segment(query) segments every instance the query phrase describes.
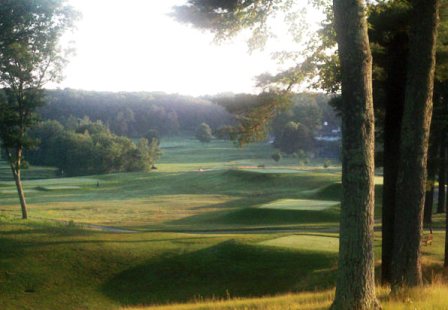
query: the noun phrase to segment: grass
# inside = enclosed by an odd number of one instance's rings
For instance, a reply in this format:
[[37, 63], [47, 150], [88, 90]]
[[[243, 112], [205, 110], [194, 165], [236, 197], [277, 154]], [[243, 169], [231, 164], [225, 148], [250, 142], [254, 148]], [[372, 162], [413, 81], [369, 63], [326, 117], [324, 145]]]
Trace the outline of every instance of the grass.
[[199, 297], [203, 298], [250, 297], [284, 293], [294, 290], [314, 290], [316, 286], [329, 288], [333, 285], [336, 254], [317, 251], [300, 251], [288, 248], [266, 246], [261, 243], [272, 238], [279, 238], [281, 234], [220, 235], [208, 234], [152, 233], [118, 234], [95, 232], [68, 225], [36, 221], [27, 222], [3, 219], [2, 226], [0, 261], [0, 309], [56, 309], [63, 299], [65, 309], [114, 309], [124, 306], [181, 302], [186, 302]]
[[[285, 309], [298, 310], [321, 310], [328, 309], [331, 305], [334, 295], [333, 291], [322, 291], [317, 292], [293, 294], [289, 294], [271, 297], [255, 298], [243, 298], [224, 300], [199, 301], [187, 304], [173, 304], [165, 306], [143, 307], [130, 307], [124, 309], [131, 310], [141, 310], [145, 309], [158, 310], [166, 310], [170, 309], [177, 310], [198, 310], [203, 309], [226, 310], [264, 309], [279, 310]], [[448, 299], [446, 295], [447, 286], [437, 284], [413, 290], [393, 297], [389, 296], [389, 289], [381, 287], [377, 288], [378, 297], [384, 310], [413, 310], [417, 309], [426, 310], [443, 310], [448, 308]]]
[[[337, 234], [341, 188], [339, 167], [325, 169], [318, 163], [305, 167], [297, 167], [295, 158], [287, 158], [278, 163], [271, 160], [272, 149], [267, 144], [256, 144], [243, 149], [233, 148], [230, 142], [220, 141], [204, 144], [188, 139], [172, 139], [162, 142], [163, 155], [157, 170], [149, 173], [125, 173], [72, 178], [57, 178], [53, 168], [32, 167], [27, 171], [24, 183], [31, 221], [21, 221], [15, 188], [5, 164], [0, 162], [0, 309], [59, 309], [62, 302], [65, 309], [129, 309], [160, 305], [166, 309], [321, 309], [330, 306], [334, 286], [338, 244]], [[385, 309], [399, 309], [412, 304], [424, 310], [429, 297], [434, 308], [448, 308], [441, 292], [445, 287], [438, 285], [420, 295], [414, 292], [404, 299], [389, 299], [386, 289], [380, 288], [380, 293]], [[440, 275], [443, 254], [444, 234], [435, 231], [433, 246], [424, 247], [425, 278], [428, 283], [443, 281], [433, 275]], [[131, 233], [93, 230], [83, 224], [102, 225], [128, 229]], [[377, 178], [376, 196], [380, 202], [382, 178]], [[379, 258], [380, 238], [376, 235], [375, 252]], [[413, 304], [403, 302], [409, 297]]]
[[[269, 166], [260, 173], [252, 168], [246, 169], [239, 166], [234, 166], [236, 162], [255, 163], [269, 160], [270, 146], [263, 144], [244, 149], [236, 149], [228, 142], [219, 141], [206, 145], [190, 142], [178, 145], [175, 139], [173, 155], [170, 148], [164, 150], [167, 159], [161, 164], [156, 172], [112, 174], [86, 177], [25, 180], [24, 184], [31, 218], [37, 218], [122, 227], [139, 230], [209, 230], [284, 226], [290, 228], [299, 228], [305, 225], [338, 225], [338, 207], [318, 211], [322, 214], [312, 214], [305, 205], [323, 204], [317, 200], [313, 203], [315, 193], [338, 180], [339, 174], [321, 168], [313, 167], [299, 168], [291, 166], [280, 168], [295, 171], [295, 173], [279, 173], [277, 168], [268, 173]], [[0, 213], [19, 217], [18, 200], [13, 181], [0, 181]], [[302, 207], [295, 210], [280, 207], [283, 201], [302, 201]], [[213, 170], [200, 171], [197, 167], [203, 167], [213, 161], [215, 166]], [[191, 153], [200, 153], [205, 163], [197, 163]], [[220, 160], [232, 160], [220, 163], [214, 156], [214, 149], [221, 154]], [[208, 159], [203, 155], [211, 149]], [[197, 151], [201, 147], [205, 148], [201, 152]], [[176, 158], [178, 163], [171, 164]]]

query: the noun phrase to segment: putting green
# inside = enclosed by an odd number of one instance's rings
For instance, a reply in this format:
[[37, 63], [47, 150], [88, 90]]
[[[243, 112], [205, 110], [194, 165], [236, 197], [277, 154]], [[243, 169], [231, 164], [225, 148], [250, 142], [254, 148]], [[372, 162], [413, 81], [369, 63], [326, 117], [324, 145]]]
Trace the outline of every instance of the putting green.
[[261, 205], [259, 208], [266, 209], [288, 210], [311, 211], [321, 211], [326, 210], [338, 204], [340, 202], [334, 201], [315, 200], [295, 199], [280, 199], [273, 202]]
[[313, 251], [326, 252], [337, 253], [339, 246], [339, 240], [336, 236], [326, 235], [316, 235], [299, 234], [295, 235], [287, 236], [261, 242], [258, 244], [266, 246], [271, 246], [296, 249], [302, 250]]

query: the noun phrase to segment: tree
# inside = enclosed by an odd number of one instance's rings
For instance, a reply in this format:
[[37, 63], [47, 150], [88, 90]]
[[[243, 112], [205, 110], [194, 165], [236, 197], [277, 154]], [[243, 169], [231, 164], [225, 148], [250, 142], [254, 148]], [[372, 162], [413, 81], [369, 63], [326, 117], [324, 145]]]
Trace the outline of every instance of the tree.
[[159, 132], [155, 129], [150, 129], [145, 135], [144, 137], [149, 141], [153, 141], [154, 138], [156, 140], [158, 145], [160, 145], [160, 137]]
[[278, 148], [283, 152], [287, 154], [292, 154], [297, 152], [300, 150], [306, 152], [312, 151], [313, 145], [313, 138], [311, 133], [309, 129], [305, 125], [292, 121], [287, 123], [284, 127], [280, 136], [275, 139], [274, 146]]
[[427, 157], [432, 109], [437, 33], [439, 6], [439, 0], [411, 0], [412, 11], [411, 27], [409, 37], [409, 50], [405, 96], [405, 102], [401, 130], [400, 155], [396, 194], [394, 242], [391, 265], [392, 275], [392, 286], [395, 291], [404, 286], [416, 286], [422, 284], [421, 257], [421, 237], [423, 218], [423, 211], [427, 172]]
[[375, 292], [373, 246], [374, 202], [374, 118], [372, 88], [372, 60], [367, 29], [365, 1], [334, 0], [333, 5], [335, 26], [341, 70], [342, 104], [342, 126], [343, 140], [342, 163], [343, 167], [342, 184], [342, 192], [340, 234], [339, 265], [335, 299], [332, 308], [337, 309], [373, 309], [379, 307]]
[[[333, 8], [341, 68], [342, 84], [343, 174], [342, 178], [343, 196], [341, 207], [340, 246], [338, 277], [335, 300], [332, 309], [375, 309], [378, 304], [375, 294], [373, 243], [374, 173], [374, 121], [372, 91], [372, 61], [368, 38], [365, 2], [361, 0], [333, 0]], [[252, 26], [256, 34], [266, 29], [266, 19], [275, 8], [281, 7], [282, 1], [239, 1], [189, 0], [189, 5], [180, 7], [177, 11], [180, 20], [188, 21], [202, 28], [215, 29], [219, 35], [233, 34], [242, 28]], [[270, 101], [260, 108], [264, 113], [263, 108], [267, 109], [266, 114], [261, 116], [262, 121], [269, 117], [275, 108], [274, 101]], [[302, 78], [303, 74], [296, 75], [296, 71], [291, 73], [286, 91], [290, 90], [292, 85]], [[252, 122], [248, 122], [250, 130], [258, 127]], [[307, 66], [300, 66], [302, 70]]]
[[200, 142], [205, 143], [209, 143], [212, 139], [213, 138], [212, 131], [208, 124], [204, 123], [201, 123], [197, 130], [196, 135], [196, 137]]
[[44, 103], [42, 88], [45, 83], [51, 81], [58, 81], [61, 77], [61, 69], [66, 62], [58, 45], [59, 39], [64, 32], [73, 26], [76, 15], [72, 9], [62, 1], [56, 0], [37, 0], [33, 1], [23, 0], [12, 1], [2, 0], [0, 4], [0, 62], [0, 84], [4, 87], [0, 105], [0, 136], [3, 149], [9, 162], [16, 185], [20, 201], [23, 219], [27, 219], [27, 210], [25, 197], [21, 179], [21, 173], [24, 163], [23, 153], [25, 148], [32, 144], [27, 134], [27, 130], [36, 122], [35, 113], [36, 109]]
[[138, 171], [149, 171], [154, 165], [156, 161], [160, 158], [161, 154], [158, 141], [156, 138], [153, 138], [150, 144], [147, 139], [143, 138], [138, 141], [137, 147], [137, 154], [138, 158], [137, 162], [141, 163], [139, 168], [138, 166]]

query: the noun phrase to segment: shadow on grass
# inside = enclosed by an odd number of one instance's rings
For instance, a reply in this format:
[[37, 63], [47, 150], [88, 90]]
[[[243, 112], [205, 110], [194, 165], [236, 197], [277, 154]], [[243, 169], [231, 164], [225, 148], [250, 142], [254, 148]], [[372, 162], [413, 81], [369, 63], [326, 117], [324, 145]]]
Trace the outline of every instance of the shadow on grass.
[[264, 209], [252, 207], [247, 207], [242, 209], [210, 212], [203, 214], [196, 215], [166, 223], [170, 225], [198, 225], [202, 224], [207, 225], [246, 225], [250, 226], [271, 225], [311, 224], [338, 223], [339, 219], [339, 209], [333, 208], [323, 211], [293, 210], [269, 209]]
[[210, 298], [244, 297], [270, 295], [301, 290], [311, 290], [328, 288], [334, 286], [334, 266], [336, 262], [336, 255], [316, 252], [302, 252], [243, 244], [230, 240], [208, 248], [193, 252], [162, 259], [151, 260], [143, 264], [124, 271], [111, 279], [103, 286], [102, 291], [109, 297], [124, 305], [141, 305], [183, 302], [195, 299]]

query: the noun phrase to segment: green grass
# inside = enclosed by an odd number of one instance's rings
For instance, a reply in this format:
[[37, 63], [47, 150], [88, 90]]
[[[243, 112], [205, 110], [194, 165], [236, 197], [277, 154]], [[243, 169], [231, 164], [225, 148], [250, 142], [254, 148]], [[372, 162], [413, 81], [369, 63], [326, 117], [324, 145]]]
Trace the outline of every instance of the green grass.
[[87, 231], [74, 226], [67, 226], [36, 221], [26, 222], [3, 219], [0, 258], [0, 308], [5, 309], [23, 308], [28, 309], [55, 309], [64, 300], [64, 309], [113, 309], [122, 306], [183, 302], [199, 298], [250, 297], [285, 293], [290, 291], [312, 290], [316, 287], [329, 288], [333, 285], [336, 254], [318, 251], [300, 251], [284, 247], [265, 246], [262, 242], [282, 235], [275, 234], [233, 235], [158, 233], [116, 234]]
[[[319, 211], [323, 214], [312, 214], [305, 206], [293, 208], [265, 207], [284, 201], [314, 200], [313, 195], [323, 188], [330, 186], [340, 178], [339, 173], [316, 167], [274, 166], [260, 169], [244, 168], [241, 164], [265, 162], [275, 164], [270, 158], [271, 149], [269, 145], [259, 144], [243, 149], [234, 148], [230, 142], [218, 141], [206, 145], [190, 140], [182, 142], [176, 139], [164, 149], [164, 156], [156, 171], [148, 173], [126, 173], [84, 177], [25, 180], [24, 184], [31, 218], [47, 219], [122, 227], [140, 230], [205, 230], [270, 227], [284, 226], [290, 228], [298, 228], [305, 225], [337, 225], [338, 219], [337, 203], [332, 203], [335, 207]], [[0, 181], [0, 212], [12, 216], [19, 217], [18, 201], [14, 183], [10, 181]], [[210, 162], [215, 166], [212, 170], [205, 169]], [[314, 201], [308, 201], [306, 205], [313, 205]], [[316, 199], [316, 205], [321, 203]]]
[[285, 248], [295, 249], [303, 251], [317, 251], [334, 253], [338, 253], [339, 241], [338, 236], [334, 234], [296, 234], [268, 240], [260, 243], [261, 245]]
[[[70, 178], [57, 178], [53, 168], [32, 167], [27, 171], [24, 183], [31, 221], [21, 221], [16, 191], [5, 162], [0, 163], [0, 309], [60, 309], [62, 303], [65, 309], [114, 309], [167, 304], [166, 309], [285, 309], [320, 309], [329, 306], [335, 281], [338, 243], [337, 234], [341, 190], [339, 167], [324, 169], [320, 163], [298, 168], [295, 158], [286, 158], [276, 164], [270, 157], [273, 151], [268, 144], [255, 144], [243, 149], [234, 148], [230, 142], [220, 141], [204, 144], [191, 139], [163, 140], [162, 147], [164, 153], [157, 170], [149, 173], [126, 173]], [[443, 254], [444, 234], [435, 232], [433, 246], [423, 248], [426, 282], [435, 281], [434, 275], [440, 275]], [[134, 233], [120, 233], [94, 230], [83, 224], [112, 226], [134, 231]], [[398, 300], [387, 300], [387, 292], [383, 288], [380, 292], [386, 307], [404, 305]], [[376, 191], [378, 207], [381, 196], [382, 179], [378, 177]], [[446, 305], [435, 292], [429, 291], [435, 298], [434, 305]], [[377, 234], [374, 253], [379, 257], [380, 238]], [[418, 294], [414, 305], [422, 305], [426, 297]]]
[[327, 210], [334, 206], [339, 204], [341, 202], [337, 201], [311, 200], [301, 199], [281, 199], [270, 203], [262, 205], [258, 208], [268, 209], [281, 210], [287, 210], [310, 211], [322, 211]]

